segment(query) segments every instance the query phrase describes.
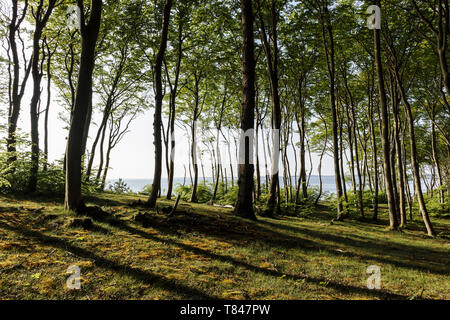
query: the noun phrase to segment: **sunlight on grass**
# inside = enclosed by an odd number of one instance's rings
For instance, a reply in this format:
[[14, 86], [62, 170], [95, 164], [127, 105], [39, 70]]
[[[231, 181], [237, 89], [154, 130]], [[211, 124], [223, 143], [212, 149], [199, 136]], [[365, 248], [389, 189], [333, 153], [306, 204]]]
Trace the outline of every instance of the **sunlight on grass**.
[[[5, 299], [185, 299], [198, 298], [251, 299], [414, 299], [419, 298], [450, 299], [450, 242], [444, 238], [428, 239], [417, 228], [407, 229], [402, 232], [385, 232], [385, 225], [351, 220], [331, 224], [323, 207], [311, 217], [281, 217], [277, 219], [261, 218], [256, 222], [250, 222], [233, 216], [231, 210], [203, 205], [181, 204], [189, 210], [168, 221], [163, 214], [128, 205], [139, 197], [108, 194], [99, 194], [89, 199], [90, 205], [101, 205], [109, 213], [110, 219], [94, 221], [93, 230], [67, 227], [70, 214], [63, 211], [59, 203], [41, 199], [18, 201], [12, 198], [0, 197], [0, 296]], [[369, 265], [380, 265], [382, 290], [370, 290], [365, 286], [368, 275], [365, 271]], [[67, 269], [71, 264], [81, 268], [81, 290], [66, 289]], [[132, 219], [139, 210], [149, 213], [149, 224], [145, 228]], [[448, 233], [449, 225], [445, 219], [433, 219], [437, 228]], [[162, 200], [158, 205], [166, 206], [172, 203]]]

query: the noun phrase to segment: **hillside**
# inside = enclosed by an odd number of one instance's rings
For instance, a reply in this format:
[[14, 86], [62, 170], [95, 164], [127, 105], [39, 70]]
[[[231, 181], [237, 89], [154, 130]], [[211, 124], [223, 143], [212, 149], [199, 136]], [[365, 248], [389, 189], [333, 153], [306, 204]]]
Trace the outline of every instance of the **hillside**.
[[[325, 202], [317, 208], [308, 207], [297, 217], [258, 218], [257, 223], [234, 217], [230, 210], [211, 206], [180, 203], [176, 215], [168, 219], [162, 208], [173, 204], [160, 200], [158, 212], [149, 211], [142, 207], [130, 206], [139, 196], [122, 196], [110, 194], [98, 194], [88, 199], [89, 206], [100, 206], [102, 210], [92, 210], [93, 224], [76, 225], [79, 221], [63, 210], [61, 199], [0, 197], [0, 298], [6, 299], [296, 299], [450, 299], [450, 242], [447, 236], [450, 232], [450, 220], [433, 218], [438, 238], [425, 237], [420, 217], [401, 232], [387, 231], [388, 219], [384, 213], [379, 222], [351, 220], [329, 223], [334, 215]], [[373, 265], [381, 266], [381, 290], [371, 290], [366, 287], [367, 267]], [[66, 288], [67, 268], [72, 265], [80, 266], [81, 273], [81, 290], [70, 290]], [[141, 219], [134, 218], [139, 211]]]

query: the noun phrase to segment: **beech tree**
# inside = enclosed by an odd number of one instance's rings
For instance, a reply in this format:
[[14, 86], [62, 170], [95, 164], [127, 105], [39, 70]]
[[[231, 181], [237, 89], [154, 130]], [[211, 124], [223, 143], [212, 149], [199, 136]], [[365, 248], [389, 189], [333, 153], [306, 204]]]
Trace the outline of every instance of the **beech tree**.
[[[259, 0], [257, 0], [261, 39], [262, 40], [267, 66], [267, 71], [270, 87], [270, 93], [272, 104], [272, 128], [274, 132], [272, 144], [272, 164], [269, 193], [267, 203], [267, 208], [263, 211], [263, 215], [272, 216], [275, 208], [279, 209], [279, 202], [277, 197], [279, 190], [279, 141], [279, 131], [281, 127], [281, 110], [278, 83], [278, 71], [279, 55], [277, 29], [278, 15], [279, 11], [278, 7], [277, 0], [271, 0], [269, 5], [270, 9], [268, 14], [270, 23], [270, 36], [267, 35], [265, 17], [264, 18], [265, 11]], [[271, 40], [269, 44], [269, 36]]]
[[[379, 94], [381, 107], [381, 127], [382, 137], [383, 159], [384, 178], [388, 205], [390, 224], [390, 229], [398, 229], [397, 208], [394, 196], [392, 173], [391, 167], [390, 156], [389, 126], [386, 92], [385, 89], [384, 76], [381, 55], [381, 51], [380, 30], [376, 28], [373, 29], [374, 37], [374, 54], [377, 73]], [[376, 4], [381, 7], [380, 1], [376, 1]]]
[[[253, 24], [253, 9], [251, 0], [241, 0], [242, 28], [243, 37], [242, 50], [243, 57], [242, 74], [242, 90], [243, 96], [241, 122], [241, 134], [254, 129], [255, 99], [255, 70], [254, 47]], [[250, 219], [256, 219], [253, 209], [253, 203], [252, 199], [254, 187], [254, 183], [253, 179], [254, 171], [253, 159], [251, 159], [252, 151], [249, 149], [253, 147], [253, 135], [247, 137], [241, 136], [240, 151], [240, 159], [238, 171], [238, 184], [239, 190], [235, 210], [235, 214]]]
[[165, 53], [167, 46], [168, 31], [170, 20], [170, 15], [172, 4], [172, 0], [166, 0], [163, 9], [162, 28], [160, 44], [155, 63], [155, 107], [153, 128], [154, 132], [155, 158], [155, 166], [152, 186], [152, 190], [148, 199], [147, 204], [150, 207], [155, 207], [161, 185], [162, 163], [162, 142], [161, 133], [162, 127], [161, 123], [162, 111], [163, 92], [162, 83], [162, 67]]
[[49, 0], [48, 5], [44, 6], [44, 0], [39, 0], [36, 7], [32, 7], [32, 12], [35, 27], [33, 37], [33, 50], [31, 64], [31, 71], [33, 82], [33, 95], [31, 99], [30, 111], [31, 127], [31, 169], [28, 187], [28, 192], [35, 192], [37, 187], [37, 178], [39, 167], [39, 157], [40, 153], [39, 142], [39, 131], [38, 127], [39, 121], [39, 114], [38, 105], [40, 104], [41, 90], [41, 81], [43, 74], [41, 70], [41, 64], [42, 64], [40, 56], [42, 46], [41, 41], [42, 33], [46, 25], [53, 10], [58, 3], [58, 0]]
[[92, 78], [95, 62], [95, 52], [100, 26], [103, 2], [100, 0], [92, 0], [91, 4], [89, 22], [85, 13], [85, 8], [82, 0], [78, 0], [77, 4], [80, 10], [81, 17], [80, 30], [82, 41], [82, 45], [79, 72], [74, 106], [70, 126], [67, 144], [66, 163], [65, 209], [80, 212], [84, 211], [84, 205], [81, 194], [82, 156], [84, 152], [83, 141], [85, 130], [87, 115], [92, 99]]
[[[24, 0], [23, 8], [20, 7], [18, 0], [11, 0], [11, 15], [8, 27], [8, 46], [7, 50], [8, 60], [12, 62], [8, 66], [8, 75], [10, 85], [8, 89], [9, 106], [8, 115], [8, 134], [7, 141], [8, 163], [10, 165], [14, 163], [17, 159], [16, 152], [16, 136], [17, 124], [21, 108], [22, 99], [24, 95], [27, 82], [31, 69], [31, 59], [26, 57], [25, 48], [24, 44], [22, 44], [22, 62], [19, 56], [19, 50], [17, 42], [19, 37], [20, 40], [21, 26], [27, 14], [29, 7], [28, 0]], [[22, 66], [23, 76], [21, 76], [21, 63]]]

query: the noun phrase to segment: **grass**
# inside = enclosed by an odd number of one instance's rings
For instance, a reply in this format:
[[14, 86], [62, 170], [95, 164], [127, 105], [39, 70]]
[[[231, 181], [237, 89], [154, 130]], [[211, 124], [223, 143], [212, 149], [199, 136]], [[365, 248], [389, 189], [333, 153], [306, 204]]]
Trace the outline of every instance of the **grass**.
[[[63, 210], [60, 199], [38, 198], [0, 197], [0, 299], [450, 299], [450, 224], [448, 219], [432, 219], [435, 227], [441, 236], [433, 239], [426, 237], [418, 216], [403, 232], [388, 232], [386, 216], [382, 214], [379, 222], [351, 220], [329, 224], [333, 213], [326, 204], [306, 209], [297, 217], [259, 218], [257, 222], [246, 221], [233, 216], [229, 209], [180, 202], [180, 213], [169, 219], [162, 213], [129, 205], [140, 196], [100, 194], [88, 198], [88, 204], [101, 206], [108, 216], [95, 220], [92, 230], [67, 227], [67, 221], [73, 216]], [[381, 266], [381, 290], [369, 290], [366, 285], [366, 268], [371, 265]], [[66, 288], [67, 268], [75, 264], [81, 268], [81, 290], [70, 290]], [[148, 212], [146, 227], [132, 219], [137, 212]], [[159, 207], [168, 206], [173, 202], [160, 200]]]

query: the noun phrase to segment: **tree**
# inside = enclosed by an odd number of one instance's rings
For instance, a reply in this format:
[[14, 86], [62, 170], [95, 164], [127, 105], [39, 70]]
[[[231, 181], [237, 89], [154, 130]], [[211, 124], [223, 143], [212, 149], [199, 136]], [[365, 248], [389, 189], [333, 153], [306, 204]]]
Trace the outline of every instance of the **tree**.
[[38, 128], [39, 122], [39, 113], [38, 106], [40, 102], [41, 92], [41, 80], [43, 75], [41, 69], [41, 60], [40, 56], [41, 48], [41, 39], [43, 31], [55, 6], [58, 5], [57, 0], [49, 0], [47, 8], [44, 8], [44, 0], [39, 0], [37, 7], [32, 7], [32, 12], [34, 19], [35, 27], [33, 37], [33, 51], [31, 63], [31, 71], [33, 82], [33, 94], [30, 106], [31, 134], [31, 140], [32, 144], [31, 149], [31, 170], [28, 185], [28, 192], [35, 192], [37, 187], [37, 179], [39, 167], [39, 157], [40, 153], [39, 144], [39, 132]]
[[92, 93], [92, 78], [95, 62], [95, 52], [100, 26], [103, 2], [100, 0], [92, 0], [91, 4], [89, 22], [86, 23], [87, 20], [85, 14], [83, 0], [78, 0], [77, 4], [80, 10], [82, 46], [79, 71], [75, 100], [68, 138], [66, 156], [66, 172], [65, 195], [65, 209], [80, 212], [84, 211], [84, 204], [82, 200], [81, 189], [81, 174], [82, 166], [83, 144], [87, 115], [91, 103]]
[[160, 189], [162, 169], [162, 141], [161, 136], [162, 124], [162, 103], [163, 99], [162, 78], [162, 66], [166, 49], [167, 47], [168, 32], [170, 20], [170, 15], [172, 4], [172, 0], [166, 0], [163, 8], [162, 29], [160, 45], [155, 62], [155, 107], [153, 128], [154, 132], [155, 158], [155, 165], [152, 190], [146, 204], [151, 208], [155, 207], [157, 199]]
[[[174, 79], [172, 83], [168, 69], [168, 63], [165, 61], [166, 76], [170, 91], [169, 114], [169, 118], [165, 140], [166, 146], [166, 159], [168, 170], [168, 187], [166, 197], [169, 201], [171, 199], [172, 195], [175, 165], [174, 161], [176, 141], [175, 138], [176, 101], [179, 89], [179, 83], [182, 59], [183, 55], [184, 27], [189, 4], [179, 3], [177, 18], [178, 22], [177, 33], [176, 58]], [[169, 153], [169, 133], [170, 135], [170, 156]]]
[[[389, 132], [389, 126], [387, 104], [383, 70], [381, 54], [380, 30], [374, 27], [374, 52], [378, 81], [378, 85], [381, 108], [381, 132], [382, 138], [383, 160], [383, 166], [389, 214], [390, 224], [390, 229], [398, 229], [398, 223], [396, 211], [396, 207], [393, 188], [393, 180], [391, 174], [390, 149]], [[382, 7], [379, 0], [375, 3], [380, 7]]]
[[270, 33], [271, 45], [269, 41], [264, 20], [264, 12], [259, 0], [257, 0], [259, 21], [260, 25], [260, 32], [267, 64], [267, 71], [269, 80], [272, 103], [272, 127], [273, 131], [272, 158], [272, 168], [267, 206], [266, 210], [264, 210], [263, 215], [272, 216], [277, 203], [277, 210], [279, 207], [279, 202], [277, 197], [279, 190], [279, 156], [280, 152], [279, 147], [280, 140], [279, 135], [279, 131], [281, 127], [281, 110], [278, 83], [278, 54], [279, 56], [277, 28], [278, 17], [277, 0], [271, 0], [270, 7]]
[[8, 136], [7, 140], [8, 164], [11, 165], [16, 161], [16, 136], [17, 124], [21, 108], [21, 104], [24, 94], [28, 78], [30, 74], [31, 66], [31, 59], [28, 63], [25, 54], [25, 48], [22, 44], [22, 50], [24, 74], [21, 81], [20, 68], [20, 61], [17, 43], [17, 36], [21, 40], [20, 33], [21, 25], [27, 15], [28, 5], [28, 0], [25, 0], [23, 10], [19, 13], [19, 0], [12, 0], [12, 6], [11, 10], [12, 14], [8, 28], [8, 60], [12, 62], [8, 67], [9, 85], [9, 101], [8, 124]]
[[330, 82], [329, 86], [331, 111], [332, 111], [332, 131], [333, 151], [334, 167], [337, 198], [337, 220], [343, 220], [342, 191], [342, 182], [341, 178], [339, 144], [338, 127], [336, 102], [335, 81], [336, 78], [335, 73], [335, 55], [334, 42], [333, 27], [331, 21], [331, 15], [328, 8], [328, 0], [324, 1], [320, 0], [316, 5], [318, 12], [318, 17], [322, 31], [322, 40]]
[[[242, 68], [242, 88], [243, 96], [241, 122], [241, 134], [249, 130], [253, 133], [254, 126], [255, 90], [255, 70], [254, 47], [253, 24], [253, 12], [251, 0], [241, 0], [242, 28], [243, 37], [242, 50], [243, 57]], [[247, 138], [241, 135], [240, 153], [240, 157], [238, 173], [238, 196], [235, 209], [235, 214], [239, 216], [255, 220], [256, 218], [253, 209], [253, 203], [252, 199], [254, 187], [254, 179], [253, 181], [254, 170], [253, 159], [251, 159], [251, 149], [253, 146], [253, 134]]]

